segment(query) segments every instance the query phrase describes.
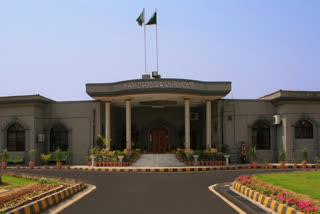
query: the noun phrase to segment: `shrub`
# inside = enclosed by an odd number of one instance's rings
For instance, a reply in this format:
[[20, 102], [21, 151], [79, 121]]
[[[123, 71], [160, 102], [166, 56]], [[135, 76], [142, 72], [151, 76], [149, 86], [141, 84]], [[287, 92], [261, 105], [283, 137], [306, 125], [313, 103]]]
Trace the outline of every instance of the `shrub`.
[[286, 157], [286, 154], [283, 148], [282, 148], [279, 153], [279, 160], [281, 161], [285, 161]]
[[253, 162], [256, 162], [257, 157], [256, 148], [254, 147], [249, 150], [247, 155], [250, 156]]
[[4, 149], [2, 153], [2, 162], [7, 163], [9, 157], [7, 149]]
[[307, 159], [307, 150], [308, 149], [305, 148], [301, 149], [301, 156], [303, 161], [306, 161]]
[[34, 158], [36, 154], [36, 150], [34, 149], [32, 149], [28, 151], [28, 156], [30, 161], [32, 161]]
[[56, 154], [55, 153], [56, 157], [56, 162], [61, 162], [62, 160], [62, 152], [60, 148], [57, 148], [55, 152]]
[[40, 157], [44, 164], [47, 164], [52, 155], [53, 154], [41, 154]]

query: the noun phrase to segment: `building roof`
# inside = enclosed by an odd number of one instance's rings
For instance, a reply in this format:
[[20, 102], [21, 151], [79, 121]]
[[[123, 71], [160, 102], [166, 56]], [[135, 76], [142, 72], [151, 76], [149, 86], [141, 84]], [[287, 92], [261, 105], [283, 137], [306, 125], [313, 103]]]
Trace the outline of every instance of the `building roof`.
[[38, 94], [34, 94], [36, 95], [28, 95], [10, 96], [0, 97], [0, 104], [5, 104], [22, 103], [40, 103], [45, 104], [50, 103], [54, 103], [55, 101], [45, 97]]
[[259, 98], [257, 99], [262, 100], [269, 100], [274, 103], [281, 101], [320, 101], [320, 91], [299, 91], [283, 90], [279, 90], [277, 91]]
[[203, 95], [211, 96], [209, 95], [215, 95], [226, 96], [230, 92], [231, 88], [231, 82], [208, 82], [192, 80], [184, 79], [136, 79], [132, 80], [110, 83], [104, 83], [86, 84], [86, 91], [91, 97], [110, 96], [110, 97], [114, 96], [136, 94], [161, 93], [188, 94]]

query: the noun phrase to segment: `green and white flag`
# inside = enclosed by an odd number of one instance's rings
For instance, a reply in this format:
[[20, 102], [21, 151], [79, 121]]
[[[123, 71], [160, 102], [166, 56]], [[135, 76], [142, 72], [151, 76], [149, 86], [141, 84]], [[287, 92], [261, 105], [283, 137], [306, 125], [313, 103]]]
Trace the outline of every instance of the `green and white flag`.
[[140, 26], [142, 26], [145, 22], [145, 11], [143, 8], [143, 10], [139, 16], [136, 21], [137, 21]]
[[157, 12], [155, 12], [151, 17], [147, 23], [146, 25], [154, 25], [155, 24], [156, 26], [157, 22]]

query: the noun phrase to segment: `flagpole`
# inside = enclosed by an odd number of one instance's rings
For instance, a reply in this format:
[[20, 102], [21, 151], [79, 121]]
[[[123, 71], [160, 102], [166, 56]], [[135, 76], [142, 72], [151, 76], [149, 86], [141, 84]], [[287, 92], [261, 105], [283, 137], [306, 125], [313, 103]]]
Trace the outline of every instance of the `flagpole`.
[[143, 8], [143, 15], [144, 13], [143, 17], [144, 31], [144, 42], [145, 56], [145, 74], [147, 74], [147, 63], [146, 48], [146, 35], [145, 20], [145, 8]]
[[157, 73], [159, 71], [158, 66], [158, 36], [157, 27], [158, 23], [158, 19], [157, 15], [158, 17], [157, 9], [155, 9], [156, 15], [156, 21], [157, 19], [156, 26], [156, 52], [157, 66]]

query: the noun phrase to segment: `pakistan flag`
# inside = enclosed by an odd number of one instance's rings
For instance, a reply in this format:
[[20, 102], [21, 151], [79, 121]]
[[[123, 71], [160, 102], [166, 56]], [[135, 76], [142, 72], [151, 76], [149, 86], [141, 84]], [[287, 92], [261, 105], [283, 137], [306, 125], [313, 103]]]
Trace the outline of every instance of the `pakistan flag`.
[[150, 25], [157, 24], [157, 12], [155, 12], [151, 17], [147, 23], [146, 25]]
[[140, 26], [141, 26], [145, 23], [145, 19], [144, 16], [145, 18], [144, 12], [144, 8], [143, 10], [139, 16], [136, 21], [137, 21]]

